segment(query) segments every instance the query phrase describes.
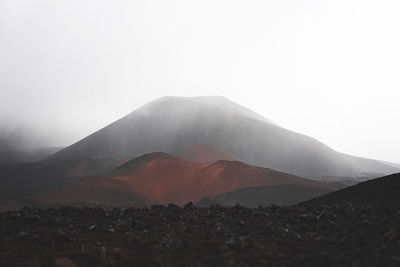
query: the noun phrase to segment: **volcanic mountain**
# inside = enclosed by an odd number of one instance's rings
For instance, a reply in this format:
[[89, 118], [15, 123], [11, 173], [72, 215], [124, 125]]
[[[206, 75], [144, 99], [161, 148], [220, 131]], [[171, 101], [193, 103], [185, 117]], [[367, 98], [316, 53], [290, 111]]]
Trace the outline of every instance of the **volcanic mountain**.
[[[150, 153], [134, 159], [111, 171], [109, 175], [84, 177], [80, 180], [58, 190], [40, 196], [36, 199], [47, 202], [59, 202], [63, 203], [80, 202], [116, 205], [124, 204], [138, 206], [145, 204], [184, 204], [190, 201], [197, 201], [206, 196], [214, 196], [226, 192], [247, 187], [278, 185], [300, 185], [311, 188], [324, 189], [325, 193], [341, 188], [337, 185], [313, 181], [269, 169], [252, 166], [236, 161], [220, 160], [214, 163], [196, 163], [162, 153]], [[300, 201], [312, 198], [307, 196], [300, 199]], [[280, 198], [286, 198], [286, 194], [282, 194]]]
[[192, 147], [200, 144], [216, 149], [233, 158], [251, 165], [261, 166], [304, 177], [361, 177], [366, 176], [375, 177], [400, 171], [397, 167], [377, 161], [355, 157], [340, 153], [312, 138], [283, 128], [258, 114], [223, 97], [163, 97], [145, 105], [117, 121], [53, 155], [50, 159], [57, 160], [74, 159], [138, 157], [143, 154], [160, 151], [173, 155], [181, 153], [185, 148]]

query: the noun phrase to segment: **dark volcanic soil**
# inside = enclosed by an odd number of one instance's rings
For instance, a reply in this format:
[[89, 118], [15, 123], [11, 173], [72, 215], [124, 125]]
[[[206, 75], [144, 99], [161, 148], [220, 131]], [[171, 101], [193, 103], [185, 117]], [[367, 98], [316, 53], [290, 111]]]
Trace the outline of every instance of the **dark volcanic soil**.
[[153, 206], [149, 208], [120, 210], [120, 209], [105, 210], [100, 208], [84, 208], [80, 209], [69, 207], [48, 210], [28, 209], [0, 214], [0, 266], [142, 266], [146, 265], [163, 266], [177, 265], [182, 266], [208, 265], [215, 266], [232, 265], [261, 266], [400, 266], [400, 203], [386, 207], [370, 207], [367, 203], [347, 204], [325, 206], [313, 205], [289, 207], [281, 207], [273, 206], [264, 208], [250, 209], [238, 206], [227, 208], [217, 207], [201, 208], [188, 204], [183, 208], [175, 206]]

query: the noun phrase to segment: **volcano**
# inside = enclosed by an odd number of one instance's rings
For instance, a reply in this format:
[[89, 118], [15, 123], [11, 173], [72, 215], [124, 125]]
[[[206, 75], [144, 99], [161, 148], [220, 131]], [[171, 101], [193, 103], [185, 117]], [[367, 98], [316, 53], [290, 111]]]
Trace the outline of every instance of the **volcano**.
[[[323, 183], [305, 179], [270, 169], [248, 165], [238, 161], [219, 160], [213, 163], [201, 163], [189, 161], [160, 152], [147, 154], [130, 161], [113, 170], [107, 175], [85, 177], [80, 180], [58, 190], [42, 195], [37, 199], [47, 202], [75, 203], [79, 202], [115, 205], [123, 204], [137, 206], [148, 204], [167, 204], [171, 203], [181, 205], [191, 201], [197, 201], [206, 196], [213, 196], [230, 191], [248, 187], [279, 185], [301, 185], [308, 188], [323, 189], [323, 192], [330, 192], [340, 188], [337, 184]], [[286, 194], [280, 194], [280, 198], [286, 198]], [[300, 201], [312, 198], [305, 196]]]
[[145, 105], [117, 121], [53, 155], [49, 158], [56, 160], [102, 158], [135, 158], [143, 154], [155, 152], [163, 152], [173, 155], [178, 155], [187, 148], [201, 145], [213, 148], [230, 157], [251, 165], [261, 166], [304, 177], [375, 177], [400, 171], [396, 167], [377, 161], [350, 156], [336, 151], [316, 140], [307, 136], [285, 129], [256, 113], [223, 97], [213, 96], [211, 97], [163, 97]]

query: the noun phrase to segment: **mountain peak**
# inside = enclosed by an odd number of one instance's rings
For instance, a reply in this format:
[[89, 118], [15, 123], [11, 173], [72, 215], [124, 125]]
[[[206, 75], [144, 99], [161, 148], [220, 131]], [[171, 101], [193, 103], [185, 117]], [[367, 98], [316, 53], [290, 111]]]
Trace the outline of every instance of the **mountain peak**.
[[211, 107], [219, 109], [224, 111], [225, 113], [238, 115], [244, 117], [253, 119], [268, 123], [276, 126], [276, 124], [270, 120], [259, 114], [235, 102], [224, 96], [215, 95], [213, 96], [199, 96], [191, 97], [171, 96], [167, 96], [161, 97], [149, 103], [138, 109], [143, 111], [148, 112], [153, 109], [163, 110], [167, 109], [169, 110], [178, 108], [181, 109], [186, 108], [184, 109], [196, 108], [199, 112], [202, 110], [206, 110]]

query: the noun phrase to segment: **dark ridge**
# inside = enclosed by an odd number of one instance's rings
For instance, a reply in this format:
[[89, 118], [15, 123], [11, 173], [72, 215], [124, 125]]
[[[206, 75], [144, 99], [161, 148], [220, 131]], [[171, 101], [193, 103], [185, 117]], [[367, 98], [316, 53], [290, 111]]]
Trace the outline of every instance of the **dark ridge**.
[[367, 203], [383, 204], [387, 205], [396, 204], [400, 203], [400, 173], [374, 179], [351, 186], [346, 188], [323, 196], [309, 201], [302, 204], [327, 204], [350, 203]]

